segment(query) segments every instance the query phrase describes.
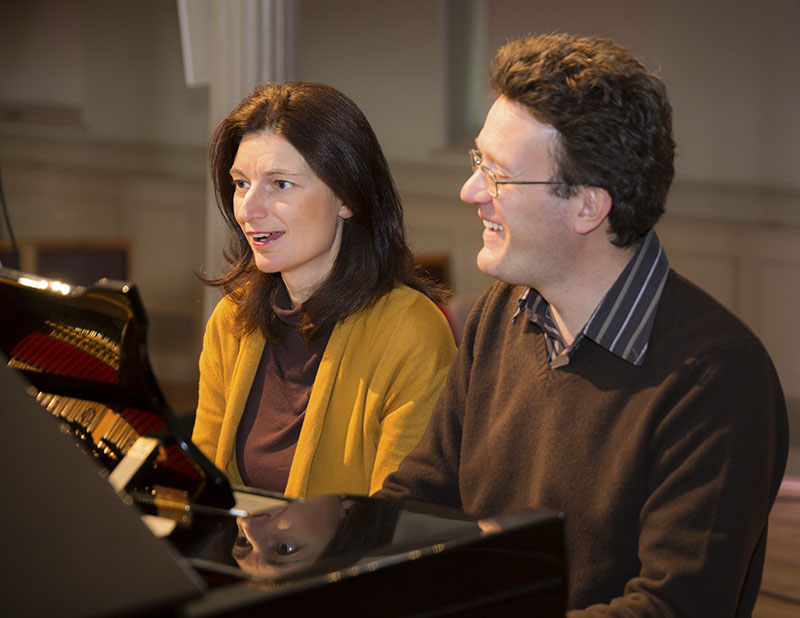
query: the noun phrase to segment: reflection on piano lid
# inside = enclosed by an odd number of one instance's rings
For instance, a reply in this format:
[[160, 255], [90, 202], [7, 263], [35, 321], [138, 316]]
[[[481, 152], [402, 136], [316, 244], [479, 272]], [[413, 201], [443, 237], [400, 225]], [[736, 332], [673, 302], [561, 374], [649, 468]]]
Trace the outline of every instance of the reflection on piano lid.
[[[567, 572], [563, 549], [561, 515], [550, 511], [528, 510], [477, 521], [455, 510], [421, 504], [346, 495], [329, 495], [280, 503], [272, 497], [266, 509], [251, 508], [251, 516], [226, 521], [204, 548], [186, 557], [209, 582], [227, 584], [214, 587], [202, 598], [186, 603], [182, 611], [190, 617], [214, 616], [222, 610], [225, 615], [250, 616], [267, 609], [275, 615], [308, 616], [338, 615], [357, 616], [488, 616], [509, 615], [564, 616], [566, 606]], [[235, 580], [250, 577], [237, 585]]]
[[[567, 584], [563, 544], [563, 516], [549, 511], [524, 511], [478, 522], [454, 510], [354, 496], [322, 496], [299, 501], [251, 488], [231, 488], [225, 476], [185, 437], [161, 391], [146, 356], [146, 314], [133, 284], [103, 280], [88, 288], [74, 287], [0, 267], [0, 348], [8, 364], [29, 383], [30, 405], [55, 418], [89, 454], [109, 481], [104, 487], [124, 498], [116, 504], [123, 510], [136, 503], [142, 518], [173, 522], [166, 533], [179, 571], [189, 571], [187, 579], [165, 574], [150, 601], [119, 591], [119, 581], [105, 585], [102, 570], [92, 569], [95, 589], [107, 591], [103, 615], [146, 614], [158, 603], [158, 614], [195, 617], [263, 615], [266, 611], [297, 616], [341, 615], [360, 616], [458, 615], [463, 616], [515, 615], [521, 611], [542, 616], [564, 616]], [[54, 612], [60, 599], [76, 599], [69, 582], [82, 591], [85, 583], [80, 567], [61, 568], [58, 594], [44, 600], [48, 615], [85, 615], [94, 613], [89, 603]], [[45, 526], [51, 510], [58, 517], [59, 499], [40, 495], [48, 489], [46, 463], [38, 467], [32, 501], [41, 505], [33, 520]], [[149, 557], [165, 560], [153, 535], [149, 542], [120, 541], [121, 559], [138, 565]], [[98, 541], [104, 549], [117, 523], [109, 521]], [[122, 521], [124, 517], [104, 502], [104, 517]], [[63, 544], [69, 535], [47, 534], [54, 544]], [[59, 470], [54, 487], [63, 490], [63, 472]], [[208, 589], [188, 600], [199, 582]], [[5, 414], [30, 413], [17, 404]], [[94, 539], [84, 538], [88, 556]], [[31, 585], [38, 583], [38, 574], [32, 572]], [[119, 612], [122, 602], [130, 611]]]

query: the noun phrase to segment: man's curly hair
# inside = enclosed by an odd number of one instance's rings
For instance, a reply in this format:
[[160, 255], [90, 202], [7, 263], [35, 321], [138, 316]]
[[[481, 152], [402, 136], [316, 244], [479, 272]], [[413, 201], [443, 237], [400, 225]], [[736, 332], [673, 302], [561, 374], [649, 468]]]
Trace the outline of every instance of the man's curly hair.
[[561, 34], [551, 34], [528, 37], [509, 42], [499, 50], [491, 64], [490, 81], [496, 95], [524, 106], [537, 120], [555, 128], [559, 135], [555, 156], [557, 179], [573, 184], [554, 186], [552, 190], [563, 198], [574, 194], [579, 185], [600, 187], [608, 191], [613, 201], [609, 219], [614, 245], [628, 247], [649, 230], [663, 213], [667, 195], [674, 175], [674, 157], [675, 145], [672, 134], [672, 111], [663, 82], [650, 72], [623, 47], [607, 39]]

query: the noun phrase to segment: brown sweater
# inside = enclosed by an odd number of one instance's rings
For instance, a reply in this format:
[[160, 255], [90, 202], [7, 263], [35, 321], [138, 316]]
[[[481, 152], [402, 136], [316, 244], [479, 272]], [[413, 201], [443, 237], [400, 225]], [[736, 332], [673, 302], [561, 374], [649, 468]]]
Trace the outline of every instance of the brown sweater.
[[484, 294], [471, 315], [447, 383], [422, 441], [387, 480], [380, 495], [411, 498], [458, 507], [473, 515], [484, 516], [530, 507], [557, 509], [566, 513], [566, 541], [570, 575], [569, 618], [581, 616], [749, 616], [757, 595], [763, 563], [768, 515], [785, 468], [788, 436], [785, 402], [774, 368], [763, 346], [745, 326], [706, 294], [670, 270], [643, 365], [635, 367], [585, 338], [567, 367], [549, 368], [543, 332], [527, 320], [511, 321], [521, 289], [497, 282]]

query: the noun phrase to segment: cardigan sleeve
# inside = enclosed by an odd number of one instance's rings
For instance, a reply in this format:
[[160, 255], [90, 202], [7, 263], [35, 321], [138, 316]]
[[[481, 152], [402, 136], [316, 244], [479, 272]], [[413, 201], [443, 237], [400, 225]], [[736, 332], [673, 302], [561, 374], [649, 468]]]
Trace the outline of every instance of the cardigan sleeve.
[[404, 456], [416, 446], [429, 423], [431, 413], [446, 381], [449, 368], [456, 350], [453, 335], [443, 313], [425, 298], [420, 296], [396, 323], [387, 347], [392, 352], [385, 355], [376, 372], [376, 382], [386, 384], [375, 458], [370, 481], [370, 495], [380, 489], [386, 476], [396, 470]]
[[229, 331], [227, 325], [232, 306], [228, 299], [223, 299], [216, 307], [207, 324], [203, 342], [203, 346], [199, 361], [200, 376], [197, 408], [193, 429], [192, 440], [206, 456], [217, 465], [216, 457], [222, 425], [226, 407], [226, 381], [224, 368], [226, 363], [226, 357], [232, 355], [235, 360], [237, 346], [233, 336]]
[[407, 499], [459, 508], [463, 508], [460, 492], [459, 476], [463, 418], [466, 405], [466, 398], [472, 366], [472, 350], [479, 317], [488, 293], [482, 296], [475, 305], [466, 324], [462, 342], [458, 349], [439, 399], [433, 411], [430, 422], [419, 443], [400, 464], [397, 471], [387, 477], [379, 496], [400, 499]]
[[450, 372], [450, 377], [432, 414], [431, 420], [418, 445], [400, 463], [396, 470], [386, 478], [378, 496], [399, 499], [408, 499], [458, 508], [462, 508], [459, 489], [459, 472], [461, 437], [461, 413], [463, 405], [456, 383], [463, 366], [460, 348]]

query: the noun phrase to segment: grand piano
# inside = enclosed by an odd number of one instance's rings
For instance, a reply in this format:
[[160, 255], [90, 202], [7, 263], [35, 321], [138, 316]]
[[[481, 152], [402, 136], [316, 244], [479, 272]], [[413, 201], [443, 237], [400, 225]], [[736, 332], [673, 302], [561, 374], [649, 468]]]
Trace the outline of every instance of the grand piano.
[[421, 504], [335, 494], [299, 500], [247, 487], [235, 487], [193, 444], [162, 393], [147, 357], [147, 315], [133, 283], [103, 280], [87, 288], [0, 267], [0, 408], [5, 429], [0, 433], [4, 491], [2, 538], [5, 554], [1, 613], [16, 616], [365, 616], [564, 616], [568, 576], [563, 547], [563, 515], [552, 511], [528, 510], [478, 521], [457, 511]]

